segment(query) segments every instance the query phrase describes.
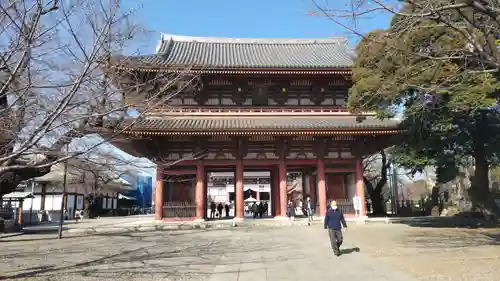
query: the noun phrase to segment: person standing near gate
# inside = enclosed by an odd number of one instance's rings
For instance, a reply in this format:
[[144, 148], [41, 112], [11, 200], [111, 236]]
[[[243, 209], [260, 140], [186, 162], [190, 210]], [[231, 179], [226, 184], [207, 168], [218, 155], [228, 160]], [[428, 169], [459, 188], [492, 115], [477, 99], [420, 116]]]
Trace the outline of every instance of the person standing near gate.
[[340, 247], [343, 243], [343, 239], [342, 230], [346, 231], [347, 225], [343, 214], [338, 208], [337, 203], [335, 200], [330, 203], [331, 208], [327, 212], [325, 216], [324, 223], [324, 228], [328, 230], [329, 237], [331, 245], [333, 251], [336, 256], [340, 256]]
[[313, 212], [312, 203], [310, 197], [307, 197], [305, 207], [306, 213], [308, 217], [308, 221], [309, 225], [313, 220]]
[[214, 219], [215, 218], [216, 210], [216, 203], [212, 201], [210, 205], [210, 219]]

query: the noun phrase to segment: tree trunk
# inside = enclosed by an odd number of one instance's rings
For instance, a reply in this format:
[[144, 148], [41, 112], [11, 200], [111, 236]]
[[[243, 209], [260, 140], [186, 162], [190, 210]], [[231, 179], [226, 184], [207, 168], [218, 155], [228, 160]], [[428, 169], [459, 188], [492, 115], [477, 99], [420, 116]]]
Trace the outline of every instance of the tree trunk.
[[471, 180], [472, 184], [469, 190], [471, 200], [474, 206], [480, 210], [488, 217], [494, 218], [500, 216], [500, 209], [496, 204], [490, 193], [489, 178], [489, 165], [485, 156], [485, 150], [484, 145], [477, 145], [474, 156], [475, 164], [475, 169], [473, 179]]
[[381, 192], [375, 192], [370, 196], [372, 203], [373, 215], [377, 216], [386, 215], [385, 207], [384, 205], [384, 201], [381, 195]]
[[431, 200], [431, 212], [430, 212], [432, 216], [439, 216], [441, 213], [442, 209], [442, 205], [440, 202], [440, 192], [441, 184], [435, 184], [433, 188], [432, 187]]
[[385, 211], [383, 199], [382, 194], [382, 188], [378, 188], [373, 186], [373, 185], [368, 179], [364, 178], [364, 182], [367, 189], [368, 194], [371, 200], [371, 204], [373, 212], [373, 215], [377, 216], [386, 214]]

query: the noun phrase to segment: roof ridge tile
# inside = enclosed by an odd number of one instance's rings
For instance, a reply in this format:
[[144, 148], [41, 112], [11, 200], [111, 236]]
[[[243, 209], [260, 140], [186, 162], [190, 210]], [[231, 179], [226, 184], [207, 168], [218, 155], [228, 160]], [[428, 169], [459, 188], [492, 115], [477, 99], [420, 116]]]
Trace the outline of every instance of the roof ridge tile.
[[160, 42], [169, 40], [176, 41], [190, 42], [211, 43], [225, 43], [232, 44], [236, 43], [247, 44], [344, 44], [348, 41], [346, 37], [339, 36], [320, 38], [247, 38], [225, 37], [213, 37], [191, 36], [177, 35], [161, 33]]

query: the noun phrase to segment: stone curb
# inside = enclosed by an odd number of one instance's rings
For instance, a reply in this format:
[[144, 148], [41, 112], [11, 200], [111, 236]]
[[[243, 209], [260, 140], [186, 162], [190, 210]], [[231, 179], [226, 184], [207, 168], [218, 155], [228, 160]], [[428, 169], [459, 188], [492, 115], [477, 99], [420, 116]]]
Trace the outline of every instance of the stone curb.
[[[256, 222], [252, 221], [248, 222], [239, 223], [233, 226], [232, 222], [222, 223], [180, 223], [176, 224], [160, 223], [154, 223], [146, 225], [141, 225], [126, 227], [114, 227], [76, 228], [63, 230], [65, 233], [89, 235], [93, 234], [139, 232], [147, 232], [167, 230], [167, 231], [180, 230], [205, 229], [218, 229], [238, 227], [309, 227], [308, 222], [286, 222], [282, 223], [272, 222]], [[318, 225], [319, 222], [313, 223], [310, 225]]]
[[1, 239], [13, 237], [19, 236], [24, 234], [24, 232], [16, 232], [12, 233], [4, 233], [0, 234], [0, 242], [1, 240]]
[[[269, 228], [286, 227], [308, 227], [316, 225], [323, 225], [323, 220], [315, 220], [310, 224], [306, 221], [299, 221], [277, 220], [273, 221], [253, 220], [247, 220], [240, 222], [227, 221], [221, 222], [188, 222], [184, 223], [150, 222], [133, 226], [111, 227], [72, 228], [64, 230], [65, 233], [82, 234], [87, 235], [103, 233], [117, 233], [138, 232], [167, 231], [182, 230], [205, 229], [218, 229], [238, 227], [265, 227]], [[429, 217], [411, 218], [362, 218], [358, 220], [353, 218], [347, 219], [347, 223], [368, 224], [382, 224], [405, 223], [425, 222], [429, 221]]]

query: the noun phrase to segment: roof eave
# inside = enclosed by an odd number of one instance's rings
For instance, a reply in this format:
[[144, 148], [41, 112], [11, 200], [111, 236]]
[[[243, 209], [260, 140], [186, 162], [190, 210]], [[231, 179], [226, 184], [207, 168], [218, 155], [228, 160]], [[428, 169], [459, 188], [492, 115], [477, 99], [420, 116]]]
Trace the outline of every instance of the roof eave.
[[207, 74], [246, 74], [251, 73], [274, 74], [347, 74], [352, 74], [352, 67], [347, 66], [343, 66], [327, 68], [318, 68], [314, 67], [306, 68], [269, 68], [265, 67], [257, 68], [247, 68], [211, 67], [189, 66], [176, 66], [162, 67], [140, 66], [110, 66], [120, 70], [150, 72], [161, 72], [184, 73]]
[[123, 131], [124, 134], [135, 135], [215, 135], [236, 135], [240, 134], [245, 135], [263, 134], [272, 135], [310, 135], [314, 134], [325, 135], [359, 135], [382, 134], [395, 134], [405, 131], [397, 126], [386, 127], [377, 127], [355, 128], [316, 129], [232, 129], [203, 131], [198, 129], [194, 130], [179, 129], [173, 130], [147, 129], [135, 129]]

